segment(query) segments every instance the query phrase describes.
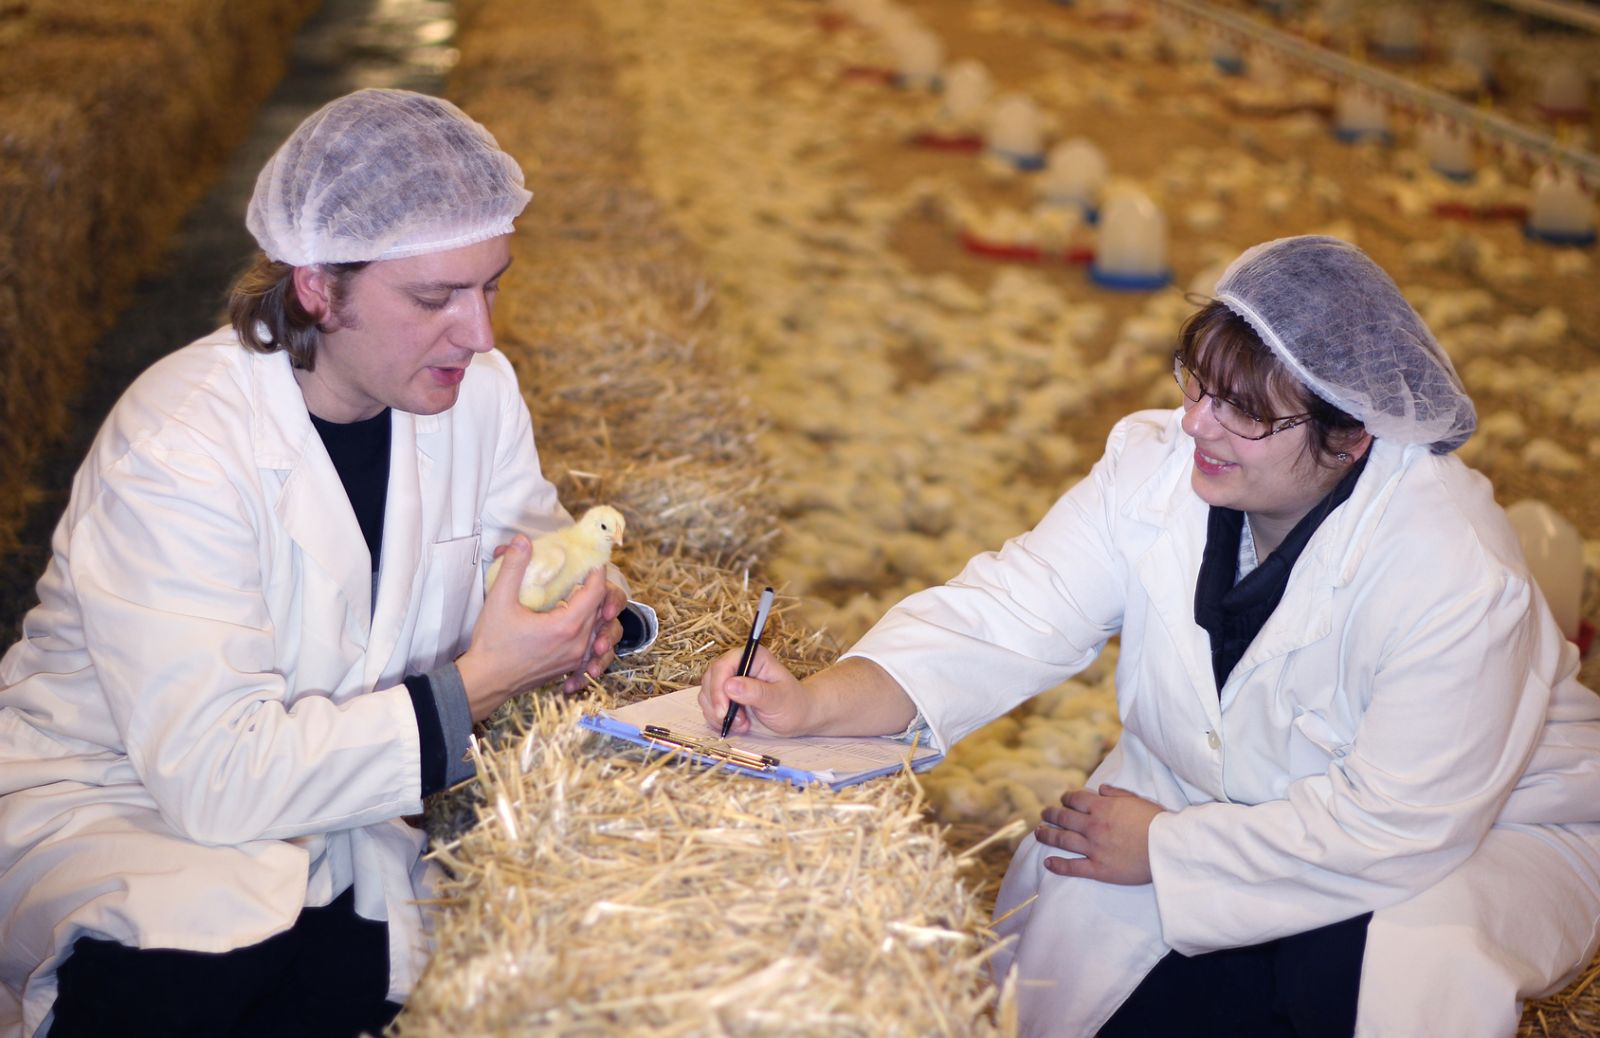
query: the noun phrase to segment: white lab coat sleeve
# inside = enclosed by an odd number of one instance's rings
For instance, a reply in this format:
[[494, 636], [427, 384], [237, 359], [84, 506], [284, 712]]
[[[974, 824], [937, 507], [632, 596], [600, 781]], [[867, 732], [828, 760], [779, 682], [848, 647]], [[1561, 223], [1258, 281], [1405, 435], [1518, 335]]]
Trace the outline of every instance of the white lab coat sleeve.
[[[1542, 656], [1558, 652], [1530, 619], [1535, 604], [1529, 583], [1499, 569], [1460, 593], [1423, 596], [1414, 610], [1361, 626], [1380, 648], [1370, 668], [1351, 668], [1337, 680], [1370, 683], [1368, 704], [1349, 745], [1326, 747], [1335, 757], [1327, 772], [1293, 781], [1285, 798], [1252, 805], [1214, 802], [1159, 816], [1150, 826], [1150, 855], [1164, 938], [1185, 955], [1252, 944], [1317, 927], [1399, 902], [1432, 885], [1471, 855], [1495, 821], [1535, 750], [1543, 725], [1550, 688], [1531, 675], [1553, 672]], [[1320, 727], [1309, 719], [1301, 733], [1317, 739]], [[1359, 647], [1344, 658], [1367, 659], [1369, 648]]]
[[[269, 522], [232, 483], [227, 465], [203, 452], [146, 445], [127, 452], [99, 477], [95, 498], [70, 531], [71, 578], [80, 604], [88, 654], [132, 768], [174, 830], [201, 844], [227, 844], [287, 838], [362, 826], [419, 810], [420, 749], [409, 697], [402, 687], [336, 701], [327, 694], [305, 689], [290, 705], [281, 660], [297, 651], [270, 620], [263, 573], [261, 531]], [[330, 629], [329, 640], [348, 635]]]
[[1119, 490], [1139, 481], [1140, 474], [1121, 471], [1120, 456], [1131, 435], [1147, 437], [1157, 428], [1135, 416], [1114, 427], [1105, 454], [1088, 475], [1061, 497], [1033, 529], [1007, 542], [1000, 551], [977, 555], [950, 583], [914, 594], [897, 605], [845, 654], [874, 660], [905, 689], [931, 730], [933, 743], [942, 750], [1031, 697], [1069, 678], [1089, 664], [1121, 626], [1128, 570], [1113, 535]]

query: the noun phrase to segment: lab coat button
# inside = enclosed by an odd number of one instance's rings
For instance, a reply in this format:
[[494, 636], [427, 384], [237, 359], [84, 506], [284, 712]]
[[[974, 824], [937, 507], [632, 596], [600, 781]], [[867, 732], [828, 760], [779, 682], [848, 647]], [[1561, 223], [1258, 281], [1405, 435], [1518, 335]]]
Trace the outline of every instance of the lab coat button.
[[1214, 751], [1220, 749], [1222, 744], [1220, 737], [1215, 730], [1207, 731], [1207, 741], [1210, 748]]

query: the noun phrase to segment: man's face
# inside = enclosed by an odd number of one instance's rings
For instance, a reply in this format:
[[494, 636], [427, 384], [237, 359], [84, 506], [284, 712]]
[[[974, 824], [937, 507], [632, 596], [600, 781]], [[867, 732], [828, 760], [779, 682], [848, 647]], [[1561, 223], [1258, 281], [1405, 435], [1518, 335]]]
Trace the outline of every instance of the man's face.
[[343, 303], [330, 314], [324, 306], [324, 328], [313, 370], [295, 372], [311, 413], [330, 422], [351, 422], [375, 416], [386, 407], [421, 415], [441, 413], [455, 403], [465, 371], [475, 354], [488, 351], [494, 344], [490, 318], [501, 275], [510, 264], [509, 234], [464, 247], [402, 259], [375, 262], [351, 276]]

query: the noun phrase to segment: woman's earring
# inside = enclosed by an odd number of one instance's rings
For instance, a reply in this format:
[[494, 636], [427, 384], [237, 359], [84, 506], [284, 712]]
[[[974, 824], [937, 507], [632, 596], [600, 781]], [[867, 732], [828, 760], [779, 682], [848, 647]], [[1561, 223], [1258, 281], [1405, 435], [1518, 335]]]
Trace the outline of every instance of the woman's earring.
[[1336, 454], [1336, 460], [1342, 463], [1345, 463], [1351, 461], [1351, 455], [1346, 452], [1340, 452]]

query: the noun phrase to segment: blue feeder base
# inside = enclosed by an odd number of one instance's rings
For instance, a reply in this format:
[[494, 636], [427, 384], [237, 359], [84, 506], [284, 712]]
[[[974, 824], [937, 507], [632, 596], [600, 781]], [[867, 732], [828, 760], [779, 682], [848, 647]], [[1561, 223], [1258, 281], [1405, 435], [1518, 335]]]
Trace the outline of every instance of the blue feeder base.
[[1371, 46], [1371, 52], [1376, 55], [1387, 60], [1407, 62], [1420, 60], [1425, 54], [1421, 48], [1407, 45], [1397, 46], [1388, 46], [1374, 42]]
[[1243, 75], [1245, 68], [1244, 60], [1238, 58], [1231, 58], [1214, 56], [1212, 60], [1214, 65], [1225, 75], [1234, 76]]
[[1153, 291], [1169, 285], [1174, 278], [1171, 269], [1150, 275], [1115, 274], [1101, 271], [1097, 266], [1091, 265], [1089, 269], [1090, 279], [1099, 286], [1116, 291], [1135, 292]]
[[1387, 145], [1392, 143], [1393, 135], [1387, 130], [1350, 130], [1335, 128], [1333, 132], [1336, 138], [1344, 143], [1351, 144], [1373, 141]]
[[1080, 200], [1070, 198], [1045, 196], [1040, 201], [1045, 205], [1065, 210], [1069, 209], [1079, 211], [1085, 224], [1092, 226], [1098, 224], [1099, 212], [1097, 207], [1083, 204]]
[[1472, 183], [1475, 179], [1475, 170], [1452, 170], [1430, 165], [1433, 172], [1440, 176], [1457, 183]]
[[1582, 247], [1595, 244], [1597, 240], [1596, 232], [1592, 230], [1587, 232], [1577, 233], [1549, 232], [1536, 230], [1531, 224], [1525, 224], [1523, 228], [1524, 236], [1531, 240], [1553, 245]]
[[990, 148], [988, 153], [1010, 164], [1019, 170], [1030, 172], [1041, 170], [1046, 166], [1046, 157], [1043, 153], [1027, 154], [1022, 154], [996, 148]]

